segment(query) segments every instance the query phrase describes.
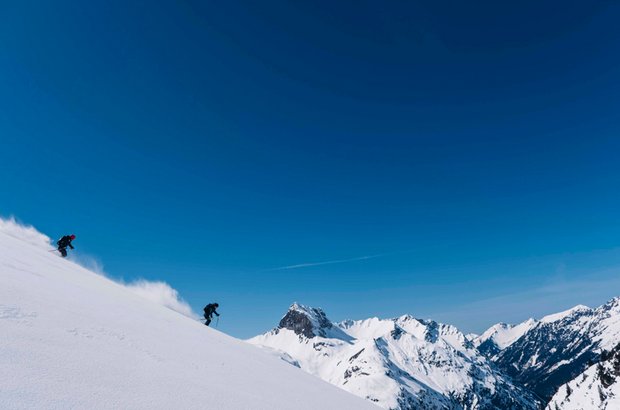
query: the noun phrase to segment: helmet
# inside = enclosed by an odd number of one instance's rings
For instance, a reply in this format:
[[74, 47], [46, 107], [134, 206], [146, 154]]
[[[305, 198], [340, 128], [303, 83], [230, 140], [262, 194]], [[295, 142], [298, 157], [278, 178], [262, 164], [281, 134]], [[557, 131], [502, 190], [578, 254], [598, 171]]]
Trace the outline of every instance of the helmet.
[[217, 303], [213, 303], [214, 306], [219, 307], [219, 304]]
[[76, 237], [74, 234], [71, 234], [70, 237], [73, 241]]

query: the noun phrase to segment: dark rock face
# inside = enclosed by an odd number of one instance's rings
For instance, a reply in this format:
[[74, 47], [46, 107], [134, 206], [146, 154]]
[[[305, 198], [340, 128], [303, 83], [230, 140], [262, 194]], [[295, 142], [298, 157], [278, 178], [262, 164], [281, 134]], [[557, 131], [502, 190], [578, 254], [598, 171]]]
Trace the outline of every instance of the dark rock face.
[[403, 335], [404, 331], [403, 329], [396, 325], [394, 326], [394, 330], [392, 330], [391, 335], [394, 340], [399, 340], [402, 335]]
[[488, 358], [492, 358], [497, 355], [501, 351], [497, 345], [498, 344], [494, 343], [490, 338], [479, 345], [477, 349], [481, 353]]
[[322, 310], [313, 307], [310, 312], [307, 313], [293, 308], [291, 308], [279, 323], [278, 328], [285, 328], [294, 331], [297, 335], [302, 335], [308, 338], [312, 338], [316, 336], [326, 337], [325, 329], [329, 329], [333, 326]]
[[618, 344], [610, 351], [605, 351], [601, 354], [599, 363], [597, 365], [597, 375], [601, 383], [604, 388], [609, 388], [611, 385], [616, 383], [620, 374], [620, 344]]
[[305, 336], [311, 338], [315, 336], [313, 327], [312, 323], [308, 317], [304, 314], [300, 312], [291, 310], [280, 320], [278, 327], [293, 330], [296, 334]]
[[426, 330], [424, 335], [425, 341], [432, 343], [436, 343], [439, 337], [439, 325], [437, 322], [425, 320], [420, 320], [420, 322], [426, 325]]

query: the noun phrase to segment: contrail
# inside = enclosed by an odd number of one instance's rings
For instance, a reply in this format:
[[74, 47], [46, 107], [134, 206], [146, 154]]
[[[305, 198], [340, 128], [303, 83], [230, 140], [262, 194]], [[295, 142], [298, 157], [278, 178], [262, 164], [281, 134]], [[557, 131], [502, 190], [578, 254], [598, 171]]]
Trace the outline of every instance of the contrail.
[[333, 264], [337, 264], [370, 259], [376, 258], [388, 255], [389, 254], [383, 254], [371, 255], [358, 257], [354, 258], [335, 260], [318, 262], [297, 264], [268, 269], [263, 270], [262, 272], [271, 271], [275, 271], [295, 269], [310, 267], [325, 265]]

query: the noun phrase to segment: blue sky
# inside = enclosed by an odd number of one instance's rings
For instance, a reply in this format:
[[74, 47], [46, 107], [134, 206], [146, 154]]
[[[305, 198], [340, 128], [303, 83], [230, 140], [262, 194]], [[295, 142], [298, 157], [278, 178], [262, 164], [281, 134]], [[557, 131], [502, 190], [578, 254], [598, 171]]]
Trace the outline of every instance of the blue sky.
[[454, 323], [465, 331], [480, 331], [497, 321], [517, 321], [567, 308], [579, 303], [595, 305], [620, 294], [620, 172], [618, 168], [620, 89], [620, 6], [615, 2], [533, 2], [362, 2], [352, 5], [329, 2], [219, 2], [206, 0], [161, 2], [109, 1], [20, 2], [0, 5], [0, 163], [2, 167], [0, 215], [13, 215], [52, 236], [76, 232], [76, 252], [98, 260], [114, 278], [165, 280], [198, 311], [209, 301], [221, 302], [222, 330], [244, 338], [272, 328], [292, 301], [324, 307], [332, 320], [408, 314]]

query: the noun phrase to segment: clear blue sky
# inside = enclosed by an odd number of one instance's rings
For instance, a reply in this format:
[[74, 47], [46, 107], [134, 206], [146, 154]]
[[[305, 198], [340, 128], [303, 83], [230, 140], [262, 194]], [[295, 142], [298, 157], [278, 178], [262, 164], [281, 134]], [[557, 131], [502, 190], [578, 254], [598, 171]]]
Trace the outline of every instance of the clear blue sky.
[[[596, 305], [620, 292], [620, 3], [611, 1], [464, 2], [460, 1], [331, 2], [181, 1], [60, 1], [50, 2], [6, 2], [0, 6], [0, 215], [13, 215], [54, 237], [71, 232], [77, 233], [76, 252], [97, 258], [114, 278], [165, 280], [198, 311], [212, 299], [221, 302], [222, 330], [243, 338], [272, 328], [292, 301], [324, 307], [332, 320], [410, 314], [456, 324], [465, 331], [480, 331], [498, 320], [515, 321], [584, 303]], [[299, 264], [345, 260], [339, 263], [274, 269]]]

